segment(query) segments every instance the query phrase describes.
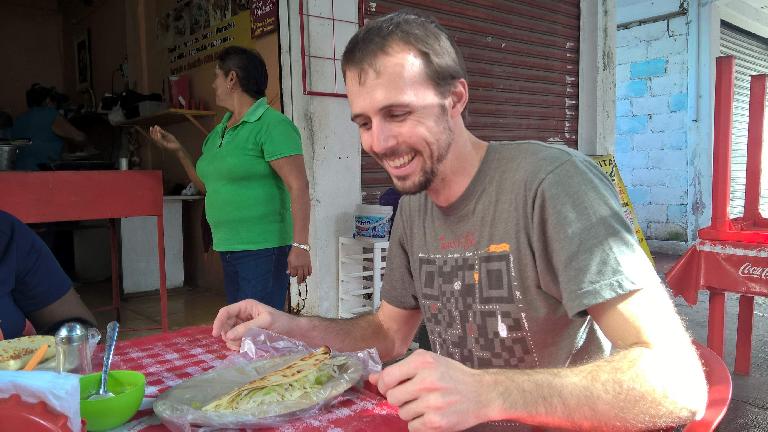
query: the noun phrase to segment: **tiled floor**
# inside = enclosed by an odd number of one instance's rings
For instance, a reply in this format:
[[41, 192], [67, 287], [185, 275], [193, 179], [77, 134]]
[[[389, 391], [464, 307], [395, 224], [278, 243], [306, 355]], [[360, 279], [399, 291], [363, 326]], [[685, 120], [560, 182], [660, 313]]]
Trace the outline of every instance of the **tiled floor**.
[[[168, 290], [168, 313], [169, 325], [171, 329], [195, 325], [208, 324], [212, 323], [219, 309], [226, 304], [224, 292], [204, 289], [182, 287]], [[160, 308], [159, 295], [155, 293], [126, 296], [121, 301], [121, 328], [120, 339], [126, 339], [156, 333], [156, 330], [147, 330], [127, 331], [132, 328], [138, 328], [160, 326]], [[94, 309], [111, 304], [111, 286], [110, 281], [97, 283], [78, 285], [76, 289], [88, 307]], [[112, 311], [100, 311], [95, 314], [103, 334], [107, 323], [115, 318]]]

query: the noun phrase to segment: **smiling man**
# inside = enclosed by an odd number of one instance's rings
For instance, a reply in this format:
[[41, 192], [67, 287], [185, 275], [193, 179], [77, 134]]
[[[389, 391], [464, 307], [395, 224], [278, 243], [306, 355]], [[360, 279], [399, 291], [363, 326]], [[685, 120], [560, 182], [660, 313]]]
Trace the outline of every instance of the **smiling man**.
[[221, 309], [212, 330], [235, 349], [248, 327], [262, 327], [315, 344], [346, 351], [375, 346], [385, 361], [404, 355], [422, 319], [426, 323], [433, 352], [418, 351], [370, 378], [413, 430], [529, 430], [522, 423], [543, 427], [591, 430], [642, 430], [687, 422], [703, 413], [707, 390], [699, 360], [663, 286], [622, 216], [614, 188], [596, 165], [578, 152], [533, 141], [488, 144], [467, 131], [462, 116], [470, 96], [462, 57], [446, 32], [431, 19], [401, 11], [367, 23], [348, 43], [342, 62], [353, 121], [358, 125], [363, 148], [384, 166], [405, 198], [401, 202], [392, 233], [380, 308], [375, 314], [348, 320], [290, 316], [250, 300]]

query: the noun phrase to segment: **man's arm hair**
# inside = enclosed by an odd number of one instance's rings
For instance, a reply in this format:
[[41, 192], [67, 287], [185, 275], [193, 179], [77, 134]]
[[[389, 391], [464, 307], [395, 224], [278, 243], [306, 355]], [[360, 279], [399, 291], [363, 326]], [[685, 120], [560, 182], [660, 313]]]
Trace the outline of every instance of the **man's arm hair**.
[[616, 352], [607, 358], [571, 368], [530, 370], [488, 370], [483, 379], [490, 388], [496, 388], [495, 403], [490, 410], [490, 419], [511, 419], [535, 425], [582, 430], [645, 430], [688, 422], [704, 413], [707, 397], [707, 387], [700, 362], [688, 335], [679, 319], [668, 296], [662, 287], [653, 287], [629, 293], [589, 309], [590, 314], [616, 348]]
[[285, 328], [278, 328], [272, 329], [281, 334], [301, 340], [313, 346], [327, 345], [334, 349], [342, 351], [355, 351], [373, 347], [377, 349], [383, 362], [400, 357], [405, 354], [412, 341], [421, 322], [421, 311], [417, 309], [400, 309], [382, 300], [381, 306], [376, 313], [349, 319], [331, 319], [316, 317], [302, 317], [293, 321]]

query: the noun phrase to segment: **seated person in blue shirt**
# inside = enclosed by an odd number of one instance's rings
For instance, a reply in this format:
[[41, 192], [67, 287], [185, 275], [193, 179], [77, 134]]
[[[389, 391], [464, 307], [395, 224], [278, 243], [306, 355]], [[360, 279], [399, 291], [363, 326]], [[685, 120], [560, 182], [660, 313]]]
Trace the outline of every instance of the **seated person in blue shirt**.
[[0, 211], [0, 339], [9, 339], [22, 336], [27, 322], [31, 322], [37, 333], [52, 334], [65, 322], [76, 321], [93, 326], [96, 322], [94, 317], [72, 287], [72, 283], [42, 239], [21, 221], [6, 212]]
[[56, 100], [62, 97], [53, 87], [45, 87], [36, 82], [26, 93], [26, 99], [29, 110], [17, 117], [12, 128], [12, 137], [16, 139], [27, 138], [32, 140], [31, 144], [20, 149], [16, 159], [16, 170], [39, 170], [38, 164], [59, 161], [64, 142], [63, 139], [69, 139], [81, 143], [86, 140], [86, 135], [69, 123], [56, 109]]

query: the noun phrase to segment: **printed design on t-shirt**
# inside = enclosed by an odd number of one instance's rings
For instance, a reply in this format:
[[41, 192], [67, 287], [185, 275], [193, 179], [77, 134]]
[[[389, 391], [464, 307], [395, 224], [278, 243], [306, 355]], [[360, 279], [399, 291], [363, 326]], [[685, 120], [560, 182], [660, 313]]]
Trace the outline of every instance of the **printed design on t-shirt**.
[[418, 260], [419, 296], [433, 351], [461, 362], [473, 368], [535, 368], [538, 362], [530, 339], [524, 306], [520, 303], [520, 295], [509, 244], [493, 244], [483, 250], [456, 254], [436, 255], [420, 254]]

